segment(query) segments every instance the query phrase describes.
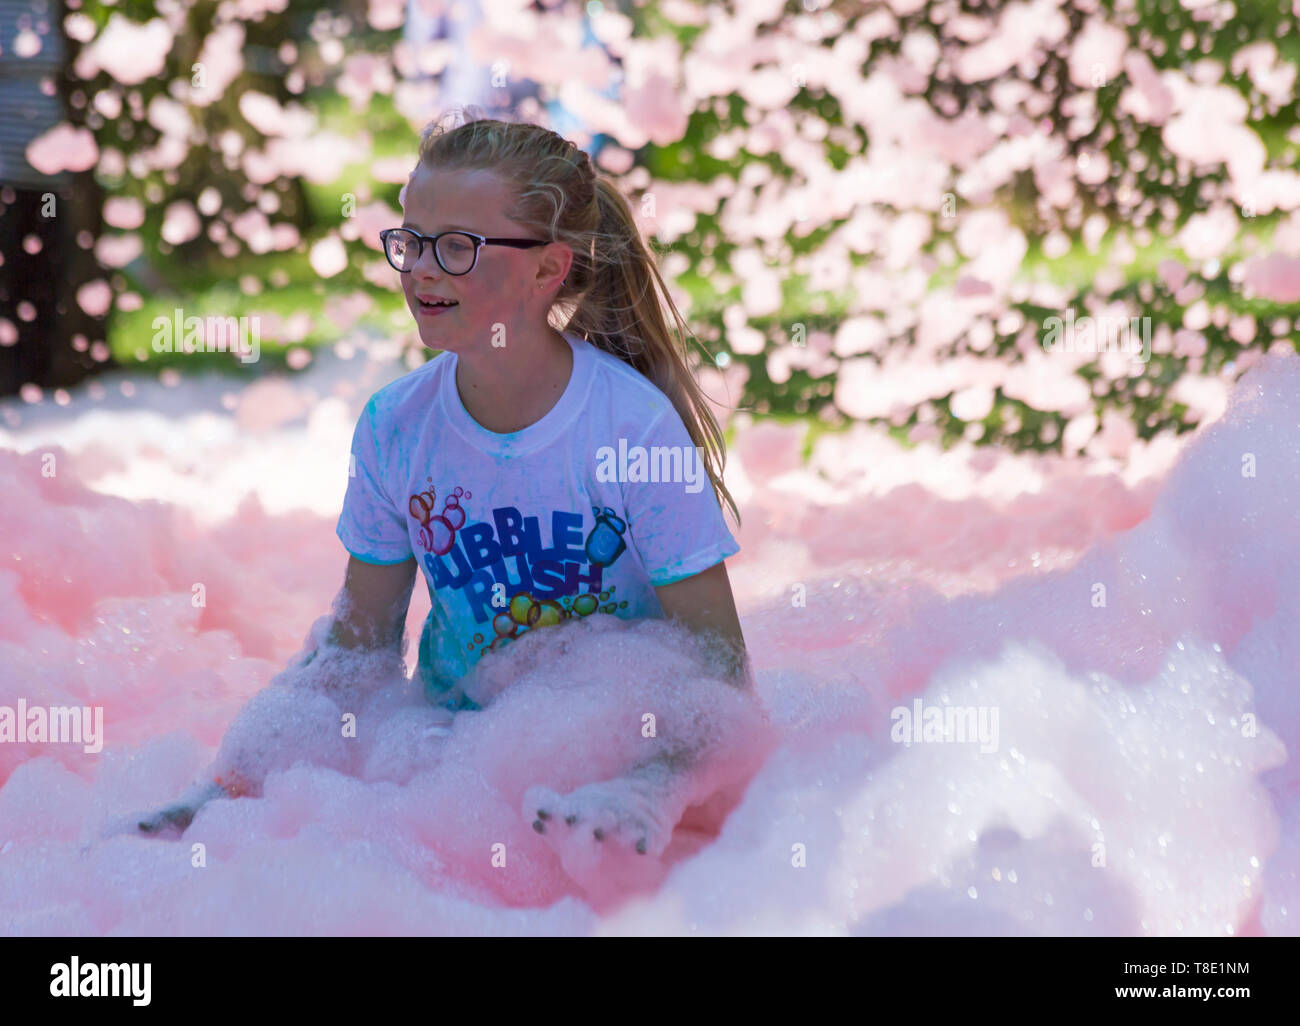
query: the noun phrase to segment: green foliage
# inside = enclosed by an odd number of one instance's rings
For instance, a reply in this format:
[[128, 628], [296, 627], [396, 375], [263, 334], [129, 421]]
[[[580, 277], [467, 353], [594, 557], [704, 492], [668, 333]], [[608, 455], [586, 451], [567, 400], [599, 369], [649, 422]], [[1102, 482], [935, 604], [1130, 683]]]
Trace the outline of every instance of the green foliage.
[[[360, 111], [336, 89], [339, 66], [324, 59], [321, 48], [338, 39], [349, 53], [388, 54], [400, 34], [370, 30], [359, 2], [329, 10], [315, 0], [290, 0], [285, 10], [246, 23], [245, 69], [217, 103], [189, 108], [200, 132], [176, 171], [100, 176], [110, 191], [145, 203], [144, 257], [113, 277], [114, 288], [147, 296], [139, 310], [118, 313], [110, 336], [113, 351], [132, 361], [154, 317], [184, 296], [187, 314], [311, 313], [314, 324], [303, 345], [328, 344], [341, 330], [322, 309], [329, 296], [362, 293], [374, 303], [362, 327], [385, 334], [406, 321], [401, 296], [370, 285], [360, 270], [376, 253], [354, 241], [347, 270], [322, 283], [305, 257], [310, 243], [343, 227], [342, 196], [398, 207], [399, 185], [373, 180], [374, 159], [413, 156], [418, 140], [390, 96], [378, 91]], [[1200, 267], [1181, 250], [1176, 237], [1189, 218], [1217, 203], [1226, 175], [1223, 167], [1193, 167], [1169, 151], [1159, 126], [1147, 124], [1121, 110], [1127, 75], [1081, 89], [1068, 77], [1068, 49], [1097, 5], [1062, 3], [1069, 30], [1062, 42], [984, 82], [958, 79], [950, 59], [939, 60], [918, 94], [944, 120], [993, 112], [997, 87], [1015, 81], [1047, 95], [1033, 121], [1047, 124], [1068, 158], [1098, 152], [1111, 162], [1111, 173], [1095, 185], [1074, 178], [1078, 201], [1070, 210], [1053, 209], [1039, 194], [1032, 170], [1018, 171], [983, 204], [1003, 210], [1029, 242], [1020, 277], [1060, 285], [1078, 312], [1118, 300], [1174, 331], [1197, 299], [1259, 320], [1258, 338], [1243, 348], [1216, 322], [1204, 329], [1206, 353], [1199, 359], [1156, 353], [1140, 378], [1106, 379], [1096, 361], [1077, 371], [1094, 390], [1095, 413], [1121, 410], [1144, 438], [1195, 427], [1188, 410], [1169, 396], [1181, 376], [1229, 369], [1243, 349], [1268, 347], [1274, 324], [1292, 313], [1267, 300], [1245, 300], [1225, 268], [1269, 246], [1279, 214], [1245, 218], [1233, 248], [1218, 262]], [[691, 230], [656, 247], [687, 264], [675, 283], [688, 295], [691, 327], [714, 361], [748, 368], [741, 408], [776, 418], [810, 418], [818, 432], [843, 428], [849, 420], [835, 405], [835, 365], [818, 376], [798, 366], [783, 382], [769, 376], [770, 355], [789, 344], [792, 324], [833, 335], [845, 318], [864, 312], [854, 290], [816, 290], [804, 263], [822, 253], [845, 221], [792, 225], [783, 238], [758, 247], [782, 278], [779, 309], [748, 320], [767, 339], [763, 353], [737, 354], [728, 347], [725, 311], [742, 302], [742, 285], [730, 268], [738, 250], [755, 244], [724, 233], [725, 198], [719, 210], [699, 212]], [[1294, 166], [1300, 109], [1294, 100], [1272, 110], [1246, 74], [1232, 72], [1232, 56], [1254, 40], [1272, 40], [1284, 61], [1300, 62], [1300, 38], [1288, 1], [1239, 0], [1232, 22], [1220, 25], [1174, 0], [1132, 3], [1101, 0], [1099, 13], [1160, 69], [1188, 74], [1195, 61], [1214, 60], [1251, 107], [1250, 124], [1276, 166]], [[250, 90], [307, 108], [323, 130], [363, 143], [366, 154], [326, 186], [285, 177], [253, 190], [215, 143], [231, 131], [254, 150], [267, 143], [240, 112], [239, 99]], [[801, 172], [778, 152], [720, 159], [709, 152], [720, 137], [747, 128], [763, 115], [735, 93], [702, 99], [689, 114], [682, 137], [669, 145], [645, 145], [634, 155], [654, 184], [738, 179], [749, 165], [762, 164], [776, 181], [802, 186]], [[101, 75], [83, 87], [89, 99], [103, 89], [122, 97], [124, 116], [91, 121], [100, 150], [139, 155], [157, 144], [159, 133], [139, 112], [163, 94], [185, 102], [192, 65], [220, 16], [214, 0], [199, 0], [182, 10], [183, 25], [162, 76], [125, 88]], [[841, 171], [870, 153], [872, 142], [863, 124], [846, 122], [840, 99], [830, 90], [803, 84], [786, 106], [798, 124], [825, 123], [820, 142], [827, 167]], [[999, 392], [978, 441], [1018, 449], [1059, 449], [1065, 419]], [[291, 252], [222, 254], [213, 234], [272, 194], [273, 221], [294, 225], [303, 238]], [[942, 24], [954, 5], [933, 0], [898, 20], [898, 30], [869, 43], [863, 78], [904, 55], [908, 33], [953, 45]], [[760, 33], [789, 33], [796, 19], [839, 19], [842, 28], [817, 44], [826, 48], [881, 8], [873, 2], [792, 0]], [[220, 208], [203, 218], [200, 236], [172, 249], [159, 237], [165, 208], [176, 199], [194, 202], [205, 187], [220, 191]], [[638, 37], [671, 37], [689, 54], [706, 26], [674, 24], [666, 4], [620, 3]], [[951, 288], [964, 271], [952, 254], [955, 223], [934, 215], [932, 236], [923, 249], [931, 290]], [[922, 421], [933, 422], [947, 443], [975, 431], [950, 413], [950, 395], [931, 398], [889, 429], [900, 436]], [[93, 1], [83, 9], [101, 27], [115, 11], [142, 23], [155, 15], [146, 0]], [[1008, 303], [1040, 337], [1045, 319], [1063, 313], [1025, 301]], [[1168, 259], [1187, 266], [1189, 286], [1174, 296], [1156, 270]], [[977, 356], [1018, 360], [1015, 336], [999, 334]], [[1081, 225], [1097, 214], [1110, 226], [1094, 252], [1083, 243]], [[960, 12], [995, 23], [1004, 5], [962, 0]], [[1044, 238], [1064, 232], [1071, 244], [1063, 256], [1048, 257]], [[1121, 232], [1137, 253], [1126, 265], [1113, 260]], [[879, 254], [855, 251], [847, 256], [853, 269], [873, 267]], [[1097, 115], [1084, 125], [1072, 114], [1089, 93]], [[916, 344], [910, 328], [889, 341], [897, 348]], [[964, 337], [949, 348], [949, 358], [973, 353]], [[255, 295], [238, 283], [251, 275], [264, 285]], [[744, 1], [699, 6], [736, 11]], [[265, 342], [271, 359], [285, 347]], [[887, 218], [905, 212], [885, 206]]]

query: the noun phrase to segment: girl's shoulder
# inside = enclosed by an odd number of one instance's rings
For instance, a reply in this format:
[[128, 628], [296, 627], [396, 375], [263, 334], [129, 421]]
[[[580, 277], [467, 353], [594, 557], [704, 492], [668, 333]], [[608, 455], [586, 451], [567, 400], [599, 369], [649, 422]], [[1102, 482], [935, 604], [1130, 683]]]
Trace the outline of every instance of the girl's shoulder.
[[433, 415], [440, 386], [441, 376], [449, 362], [447, 353], [441, 353], [421, 365], [377, 389], [367, 400], [361, 415], [380, 453], [387, 452], [402, 439], [424, 434], [426, 421]]
[[407, 407], [427, 408], [429, 401], [436, 395], [442, 375], [451, 362], [449, 354], [444, 352], [436, 355], [420, 366], [411, 370], [376, 390], [367, 401], [367, 407], [374, 421], [401, 416]]
[[605, 396], [613, 410], [635, 411], [638, 419], [656, 418], [668, 411], [675, 412], [671, 400], [652, 382], [632, 366], [610, 353], [588, 344], [591, 358], [595, 365], [595, 378], [599, 385], [589, 397], [589, 401], [595, 401], [598, 396]]

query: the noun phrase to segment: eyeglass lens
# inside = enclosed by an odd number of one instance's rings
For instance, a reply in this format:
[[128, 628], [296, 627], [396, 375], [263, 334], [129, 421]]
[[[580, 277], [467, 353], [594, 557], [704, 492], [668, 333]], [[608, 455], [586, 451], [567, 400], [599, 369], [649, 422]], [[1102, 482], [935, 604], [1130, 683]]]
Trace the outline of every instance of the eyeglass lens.
[[[459, 233], [450, 233], [441, 236], [437, 243], [437, 255], [444, 269], [450, 274], [462, 274], [468, 272], [473, 265], [476, 246], [472, 237]], [[393, 265], [400, 271], [410, 271], [414, 268], [419, 258], [422, 246], [417, 236], [404, 230], [398, 230], [387, 236], [387, 254]]]

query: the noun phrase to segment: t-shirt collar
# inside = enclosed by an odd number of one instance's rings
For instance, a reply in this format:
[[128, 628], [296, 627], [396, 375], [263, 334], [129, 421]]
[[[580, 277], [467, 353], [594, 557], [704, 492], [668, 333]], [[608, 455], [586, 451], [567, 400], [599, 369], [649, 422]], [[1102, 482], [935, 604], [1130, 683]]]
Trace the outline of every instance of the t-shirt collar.
[[568, 332], [561, 332], [572, 348], [573, 362], [569, 380], [559, 400], [541, 419], [517, 432], [497, 433], [482, 426], [465, 410], [456, 386], [457, 355], [450, 353], [443, 372], [440, 391], [441, 411], [447, 422], [471, 445], [487, 454], [504, 457], [517, 457], [537, 449], [553, 440], [575, 419], [585, 404], [593, 373], [595, 362], [589, 343]]

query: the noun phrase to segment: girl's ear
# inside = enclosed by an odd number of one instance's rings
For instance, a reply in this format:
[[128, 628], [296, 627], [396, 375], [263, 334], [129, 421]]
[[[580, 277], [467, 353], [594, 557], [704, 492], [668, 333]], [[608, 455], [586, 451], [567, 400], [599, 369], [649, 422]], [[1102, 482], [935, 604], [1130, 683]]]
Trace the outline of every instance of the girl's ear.
[[[572, 248], [564, 243], [557, 242], [545, 248], [538, 266], [538, 277], [550, 280], [558, 274], [561, 278], [561, 284], [565, 282], [572, 266]], [[539, 288], [546, 288], [546, 282], [539, 282]]]

